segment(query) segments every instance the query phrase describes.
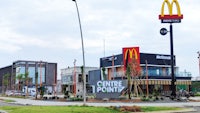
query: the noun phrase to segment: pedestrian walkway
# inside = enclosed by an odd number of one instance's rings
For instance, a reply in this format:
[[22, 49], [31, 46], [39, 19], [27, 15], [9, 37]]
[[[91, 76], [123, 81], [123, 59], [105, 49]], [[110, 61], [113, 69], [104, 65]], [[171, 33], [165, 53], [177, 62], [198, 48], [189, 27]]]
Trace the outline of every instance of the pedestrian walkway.
[[[131, 102], [127, 103], [121, 103], [117, 102], [117, 103], [113, 102], [99, 103], [101, 102], [97, 103], [98, 102], [94, 103], [91, 103], [87, 102], [86, 104], [90, 106], [131, 106], [135, 105], [140, 106], [171, 106], [176, 107], [193, 106], [200, 106], [200, 102], [177, 102], [173, 101], [175, 102], [167, 102], [169, 103], [163, 102], [141, 102], [135, 103]], [[83, 105], [83, 102], [64, 102], [52, 100], [40, 100], [26, 99], [18, 98], [4, 97], [0, 97], [0, 99], [6, 99], [13, 100], [16, 102], [11, 102], [15, 104], [26, 105], [32, 105], [47, 106], [52, 106], [50, 105], [59, 106], [78, 105]]]
[[195, 101], [199, 101], [200, 103], [200, 97], [191, 97], [188, 99]]

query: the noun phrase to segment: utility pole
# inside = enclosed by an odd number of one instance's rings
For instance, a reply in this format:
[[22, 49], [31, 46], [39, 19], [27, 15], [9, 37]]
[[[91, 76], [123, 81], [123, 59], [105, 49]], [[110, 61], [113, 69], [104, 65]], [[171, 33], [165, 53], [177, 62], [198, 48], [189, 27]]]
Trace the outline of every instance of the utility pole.
[[198, 54], [199, 64], [199, 79], [200, 77], [200, 51], [198, 51], [197, 54]]
[[74, 1], [76, 6], [78, 19], [79, 21], [79, 25], [81, 38], [82, 50], [83, 64], [83, 100], [85, 106], [86, 104], [86, 81], [85, 66], [85, 58], [84, 49], [84, 45], [83, 36], [81, 23], [79, 11], [78, 6], [76, 0], [71, 0]]
[[40, 87], [42, 87], [42, 61], [40, 61]]
[[114, 80], [115, 74], [114, 63], [115, 57], [113, 53], [112, 60], [112, 75], [110, 80]]
[[42, 89], [43, 91], [42, 84], [42, 61], [40, 61], [40, 99], [44, 98], [43, 97], [43, 92]]
[[73, 78], [73, 82], [74, 84], [73, 87], [73, 92], [75, 97], [76, 93], [76, 60], [75, 58], [73, 64], [74, 62], [74, 69], [73, 76], [74, 74]]
[[146, 90], [147, 98], [149, 96], [149, 92], [148, 83], [148, 68], [147, 64], [148, 64], [147, 60], [145, 60], [146, 64]]

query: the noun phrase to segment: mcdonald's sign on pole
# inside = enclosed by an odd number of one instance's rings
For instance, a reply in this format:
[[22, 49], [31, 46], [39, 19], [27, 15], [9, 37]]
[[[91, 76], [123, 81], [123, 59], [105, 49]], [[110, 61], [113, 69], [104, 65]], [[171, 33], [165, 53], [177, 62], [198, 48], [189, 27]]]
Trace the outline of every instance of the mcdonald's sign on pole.
[[[171, 4], [169, 1], [170, 0], [164, 0], [163, 5], [162, 3], [161, 14], [159, 16], [160, 21], [161, 19], [161, 23], [170, 23], [170, 29], [171, 30], [167, 31], [167, 29], [163, 28], [160, 30], [160, 32], [162, 35], [166, 35], [168, 33], [166, 32], [170, 32], [170, 44], [171, 60], [171, 88], [172, 92], [171, 95], [171, 99], [177, 98], [176, 97], [176, 78], [174, 72], [174, 59], [173, 55], [174, 57], [173, 42], [173, 28], [172, 24], [175, 23], [181, 23], [181, 19], [183, 19], [183, 15], [181, 13], [180, 6], [177, 0], [172, 0]], [[165, 8], [165, 3], [167, 6], [169, 14], [164, 14]], [[173, 14], [174, 3], [176, 6], [177, 14]]]
[[[181, 19], [183, 19], [183, 15], [181, 13], [179, 2], [176, 0], [172, 0], [171, 4], [169, 1], [170, 0], [164, 0], [163, 5], [162, 3], [161, 14], [159, 16], [160, 21], [161, 19], [161, 23], [181, 23]], [[165, 8], [165, 3], [168, 7], [167, 6], [169, 14], [164, 14]], [[174, 3], [176, 6], [177, 14], [173, 14]]]
[[138, 64], [140, 64], [140, 58], [139, 47], [125, 47], [127, 48], [122, 48], [123, 52], [123, 58], [124, 70], [126, 70], [127, 64], [131, 62], [133, 58], [137, 61]]

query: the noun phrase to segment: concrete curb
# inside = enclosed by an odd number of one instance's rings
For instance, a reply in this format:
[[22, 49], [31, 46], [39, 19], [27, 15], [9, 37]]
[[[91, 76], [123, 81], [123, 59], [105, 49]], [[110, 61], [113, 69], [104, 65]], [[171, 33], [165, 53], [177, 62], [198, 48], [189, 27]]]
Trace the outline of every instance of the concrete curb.
[[0, 113], [8, 113], [8, 112], [1, 110], [0, 109]]

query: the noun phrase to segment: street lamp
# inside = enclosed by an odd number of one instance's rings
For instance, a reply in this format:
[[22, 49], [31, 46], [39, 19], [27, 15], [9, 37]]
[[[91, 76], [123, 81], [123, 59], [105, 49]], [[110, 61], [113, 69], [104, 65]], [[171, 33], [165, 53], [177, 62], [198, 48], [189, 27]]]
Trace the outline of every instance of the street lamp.
[[200, 51], [198, 51], [197, 54], [198, 54], [199, 64], [199, 77], [200, 75]]
[[171, 22], [170, 24], [170, 31], [167, 31], [167, 29], [166, 28], [162, 28], [160, 31], [161, 36], [162, 35], [166, 35], [167, 33], [168, 32], [170, 32], [170, 51], [171, 55], [170, 53], [171, 57], [171, 91], [172, 89], [171, 97], [173, 100], [176, 96], [176, 84], [175, 86], [176, 79], [174, 73], [174, 56], [173, 41], [173, 27]]
[[[169, 0], [164, 0], [164, 2], [162, 4], [161, 10], [161, 14], [159, 16], [160, 21], [161, 19], [161, 23], [169, 23], [170, 25], [170, 44], [171, 60], [171, 80], [172, 78], [171, 85], [171, 91], [172, 89], [171, 97], [172, 99], [176, 98], [176, 84], [175, 86], [176, 79], [174, 73], [174, 59], [173, 42], [173, 28], [172, 24], [175, 23], [181, 23], [181, 19], [183, 19], [183, 14], [182, 16], [179, 3], [177, 0], [173, 0], [170, 4]], [[168, 31], [167, 30], [166, 28], [162, 28], [160, 31], [161, 35], [166, 35]], [[164, 14], [165, 10], [165, 6], [166, 6], [165, 4], [167, 4], [168, 8], [167, 6], [169, 13], [168, 11], [168, 14]], [[173, 13], [174, 3], [176, 6], [177, 14], [175, 14]]]
[[85, 61], [84, 48], [83, 37], [81, 23], [79, 12], [78, 6], [76, 0], [71, 0], [74, 1], [76, 6], [77, 12], [79, 23], [81, 38], [82, 46], [82, 50], [83, 64], [83, 80], [84, 78], [83, 83], [83, 96], [84, 100], [83, 98], [84, 104], [85, 106], [86, 102], [86, 83], [85, 70]]

